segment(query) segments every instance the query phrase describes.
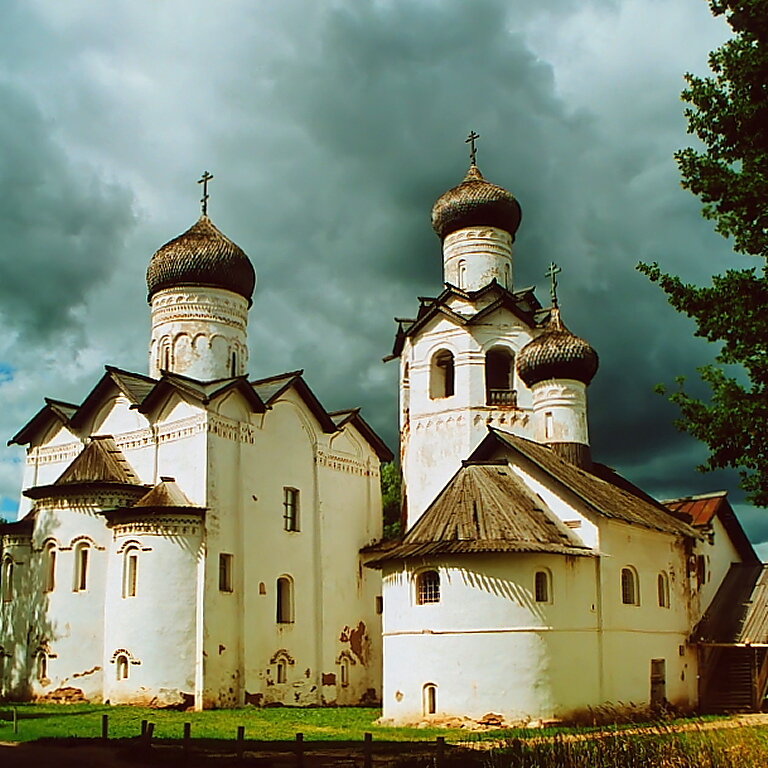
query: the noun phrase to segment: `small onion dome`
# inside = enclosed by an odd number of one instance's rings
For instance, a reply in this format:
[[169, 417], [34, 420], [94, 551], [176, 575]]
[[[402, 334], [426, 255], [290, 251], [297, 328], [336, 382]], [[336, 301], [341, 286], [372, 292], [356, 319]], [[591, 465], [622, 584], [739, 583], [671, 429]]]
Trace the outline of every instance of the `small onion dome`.
[[432, 209], [432, 227], [442, 239], [453, 232], [464, 227], [483, 226], [495, 227], [507, 231], [514, 237], [521, 220], [521, 207], [510, 192], [485, 180], [477, 166], [472, 164], [463, 181], [438, 198]]
[[555, 307], [542, 333], [522, 348], [517, 357], [516, 365], [518, 374], [528, 387], [547, 379], [574, 379], [589, 385], [598, 368], [598, 355], [589, 343], [570, 332], [561, 321], [559, 309]]
[[219, 287], [244, 296], [250, 303], [255, 284], [255, 271], [246, 253], [219, 230], [206, 215], [202, 215], [190, 229], [162, 246], [151, 258], [147, 271], [148, 299], [162, 289], [186, 285]]

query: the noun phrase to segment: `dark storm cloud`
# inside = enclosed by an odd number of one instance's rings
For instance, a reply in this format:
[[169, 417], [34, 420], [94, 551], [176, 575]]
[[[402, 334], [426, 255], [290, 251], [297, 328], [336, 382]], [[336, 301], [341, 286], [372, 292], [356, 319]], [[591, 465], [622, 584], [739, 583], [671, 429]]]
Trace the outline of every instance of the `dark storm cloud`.
[[0, 207], [0, 261], [2, 272], [0, 283], [0, 314], [6, 326], [20, 330], [25, 337], [46, 337], [55, 331], [72, 330], [74, 320], [72, 310], [82, 304], [89, 291], [113, 272], [117, 264], [122, 236], [132, 223], [131, 196], [121, 188], [103, 183], [88, 169], [70, 162], [65, 152], [51, 137], [52, 128], [25, 92], [9, 83], [0, 81], [0, 187], [3, 191], [3, 201]]

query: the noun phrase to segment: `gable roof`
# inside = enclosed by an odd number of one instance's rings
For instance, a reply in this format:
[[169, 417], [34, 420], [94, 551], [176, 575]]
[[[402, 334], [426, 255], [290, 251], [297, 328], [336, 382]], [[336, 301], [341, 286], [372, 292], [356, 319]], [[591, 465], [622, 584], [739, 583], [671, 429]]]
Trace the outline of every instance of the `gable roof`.
[[594, 551], [583, 543], [510, 468], [506, 461], [489, 462], [466, 462], [397, 546], [386, 548], [367, 565], [377, 566], [389, 561], [409, 559], [440, 554], [467, 554], [497, 552], [535, 552], [584, 556], [594, 556]]
[[707, 644], [739, 644], [768, 645], [768, 565], [757, 563], [735, 563], [731, 565], [714, 598], [692, 635], [692, 641]]
[[111, 436], [95, 436], [52, 484], [32, 487], [24, 491], [24, 495], [33, 499], [55, 496], [74, 489], [111, 487], [122, 489], [136, 489], [143, 490], [145, 487]]
[[332, 412], [328, 414], [336, 426], [338, 431], [348, 424], [352, 424], [375, 451], [379, 459], [383, 462], [389, 462], [393, 460], [394, 456], [392, 452], [384, 442], [367, 422], [363, 418], [360, 413], [361, 408], [357, 408]]
[[247, 376], [239, 376], [207, 381], [200, 381], [180, 374], [165, 371], [148, 394], [136, 407], [142, 413], [147, 413], [172, 392], [176, 392], [185, 398], [191, 398], [205, 405], [226, 394], [231, 391], [239, 391], [250, 404], [254, 412], [262, 413], [266, 410], [266, 406], [262, 400], [248, 383]]
[[[400, 357], [406, 339], [416, 334], [438, 314], [442, 314], [458, 325], [464, 326], [479, 322], [500, 307], [506, 308], [531, 329], [535, 327], [542, 321], [541, 313], [542, 308], [532, 289], [528, 288], [512, 292], [503, 287], [494, 280], [477, 291], [465, 291], [447, 283], [444, 291], [436, 298], [419, 297], [420, 305], [416, 319], [395, 318], [398, 326], [391, 355], [384, 358], [385, 362]], [[447, 305], [452, 298], [460, 298], [473, 304], [489, 294], [496, 294], [496, 299], [473, 315], [464, 315], [456, 312]]]
[[546, 446], [524, 438], [489, 427], [489, 434], [472, 454], [469, 459], [480, 459], [489, 458], [500, 450], [510, 450], [536, 466], [558, 485], [572, 492], [594, 512], [603, 517], [656, 530], [700, 539], [700, 534], [692, 527], [660, 504], [652, 504], [639, 496], [581, 469], [559, 457], [556, 453]]
[[189, 499], [176, 482], [174, 478], [168, 477], [162, 477], [160, 482], [148, 491], [132, 505], [115, 509], [108, 509], [101, 512], [109, 521], [122, 520], [135, 517], [144, 517], [155, 514], [193, 514], [204, 518], [207, 508], [196, 505]]
[[736, 516], [727, 498], [727, 491], [719, 491], [706, 494], [684, 497], [664, 501], [663, 504], [672, 511], [690, 521], [691, 525], [697, 529], [708, 530], [711, 526], [713, 520], [716, 516], [721, 522], [733, 544], [743, 561], [755, 563], [760, 561]]
[[45, 405], [7, 442], [9, 446], [13, 444], [24, 445], [30, 443], [36, 435], [49, 428], [51, 424], [57, 422], [65, 426], [69, 426], [71, 419], [77, 410], [78, 406], [67, 402], [50, 398], [44, 398]]

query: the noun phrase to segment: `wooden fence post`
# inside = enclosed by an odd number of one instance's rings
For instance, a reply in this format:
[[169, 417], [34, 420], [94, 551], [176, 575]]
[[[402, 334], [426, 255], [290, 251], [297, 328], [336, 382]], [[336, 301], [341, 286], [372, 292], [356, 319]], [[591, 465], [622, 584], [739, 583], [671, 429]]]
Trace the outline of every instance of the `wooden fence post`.
[[189, 756], [191, 745], [191, 722], [185, 722], [183, 726], [183, 735], [182, 748], [184, 757], [186, 758]]
[[19, 727], [18, 724], [18, 715], [17, 708], [13, 707], [12, 711], [13, 715], [13, 733], [18, 734]]
[[154, 723], [148, 722], [147, 724], [144, 739], [145, 737], [145, 744], [144, 746], [147, 753], [151, 751], [151, 745], [154, 729]]
[[441, 768], [444, 764], [445, 750], [445, 737], [440, 736], [436, 738], [436, 764], [437, 768]]
[[109, 737], [109, 714], [103, 714], [101, 720], [101, 737], [104, 742], [108, 741]]
[[296, 733], [296, 743], [295, 747], [296, 761], [296, 768], [303, 768], [304, 764], [304, 752], [303, 733]]
[[141, 727], [140, 734], [143, 738], [146, 734], [148, 724], [148, 720], [141, 720]]
[[237, 758], [240, 762], [244, 759], [245, 733], [245, 726], [240, 725], [237, 729], [237, 743], [236, 747], [237, 751]]
[[372, 768], [373, 764], [372, 734], [367, 732], [364, 735], [364, 744], [363, 767], [366, 768]]

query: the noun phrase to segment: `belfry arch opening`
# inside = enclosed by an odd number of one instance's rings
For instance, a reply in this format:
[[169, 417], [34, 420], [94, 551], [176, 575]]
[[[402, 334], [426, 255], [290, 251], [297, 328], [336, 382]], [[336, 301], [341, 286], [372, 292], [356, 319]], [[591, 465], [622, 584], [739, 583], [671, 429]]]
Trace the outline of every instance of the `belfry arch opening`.
[[455, 374], [454, 355], [448, 350], [440, 350], [433, 356], [430, 375], [430, 398], [435, 399], [449, 397], [453, 396], [455, 392]]
[[485, 365], [486, 397], [486, 405], [499, 406], [516, 406], [516, 391], [514, 387], [514, 352], [504, 347], [495, 347], [486, 352]]

